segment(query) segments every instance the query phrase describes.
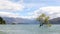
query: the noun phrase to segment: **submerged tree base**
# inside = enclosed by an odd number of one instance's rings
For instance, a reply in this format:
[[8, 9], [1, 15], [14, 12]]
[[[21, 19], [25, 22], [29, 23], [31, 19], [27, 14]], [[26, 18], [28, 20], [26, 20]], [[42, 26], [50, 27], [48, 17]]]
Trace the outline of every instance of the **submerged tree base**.
[[39, 27], [46, 25], [47, 27], [51, 27], [53, 25], [51, 24], [40, 24]]

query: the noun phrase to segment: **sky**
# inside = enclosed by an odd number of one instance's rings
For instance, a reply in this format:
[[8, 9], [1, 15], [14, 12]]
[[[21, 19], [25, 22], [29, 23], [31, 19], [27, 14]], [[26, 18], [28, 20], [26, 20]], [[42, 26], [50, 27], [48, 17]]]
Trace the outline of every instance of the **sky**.
[[36, 17], [43, 13], [45, 13], [48, 17], [49, 15], [51, 19], [52, 18], [60, 17], [60, 0], [0, 0], [0, 16], [3, 17], [8, 17], [21, 18], [25, 18], [29, 19], [38, 18]]

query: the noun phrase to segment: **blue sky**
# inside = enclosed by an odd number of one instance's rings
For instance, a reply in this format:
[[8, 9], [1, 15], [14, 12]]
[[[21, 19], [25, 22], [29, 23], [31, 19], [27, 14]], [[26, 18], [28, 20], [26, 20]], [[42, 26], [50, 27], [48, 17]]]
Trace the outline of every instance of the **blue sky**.
[[44, 13], [52, 18], [59, 17], [60, 17], [59, 14], [60, 16], [60, 0], [0, 0], [0, 16], [4, 17], [8, 17], [21, 18], [26, 18], [30, 19], [35, 18], [41, 14], [42, 13]]

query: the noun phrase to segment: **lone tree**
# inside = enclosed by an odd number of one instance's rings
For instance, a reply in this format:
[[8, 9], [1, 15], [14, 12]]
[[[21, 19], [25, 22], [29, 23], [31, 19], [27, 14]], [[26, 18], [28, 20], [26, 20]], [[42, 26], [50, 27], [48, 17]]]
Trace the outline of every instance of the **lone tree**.
[[5, 19], [4, 21], [2, 17], [0, 17], [0, 24], [6, 24]]
[[40, 26], [44, 26], [42, 25], [45, 24], [49, 26], [50, 28], [51, 25], [49, 21], [49, 19], [50, 17], [45, 15], [43, 12], [38, 18], [37, 16], [37, 21], [41, 22], [40, 23]]

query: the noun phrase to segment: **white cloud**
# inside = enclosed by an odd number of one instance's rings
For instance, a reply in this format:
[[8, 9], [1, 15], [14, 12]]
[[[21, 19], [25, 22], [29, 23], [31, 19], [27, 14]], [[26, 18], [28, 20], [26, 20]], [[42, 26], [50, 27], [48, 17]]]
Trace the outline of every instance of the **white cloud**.
[[22, 4], [14, 3], [8, 0], [0, 0], [0, 10], [12, 10], [13, 11], [22, 10], [24, 7]]
[[42, 13], [44, 13], [51, 17], [52, 18], [60, 17], [60, 6], [49, 6], [47, 7], [42, 7], [37, 10], [36, 9], [33, 13], [34, 15], [38, 15]]
[[0, 16], [3, 17], [7, 17], [18, 18], [23, 18], [30, 19], [34, 17], [32, 16], [21, 16], [20, 14], [9, 12], [0, 12]]
[[[23, 17], [18, 14], [14, 13], [13, 12], [13, 11], [17, 11], [18, 13], [18, 9], [20, 11], [24, 9], [24, 7], [22, 3], [15, 3], [8, 0], [0, 0], [0, 16], [3, 17], [12, 17], [16, 18], [20, 18]], [[1, 10], [2, 10], [2, 11], [1, 12]], [[7, 13], [7, 11], [8, 11], [8, 12]]]
[[42, 7], [38, 9], [33, 12], [29, 12], [28, 15], [30, 16], [22, 16], [23, 18], [27, 18], [32, 19], [33, 18], [37, 18], [40, 14], [45, 13], [46, 15], [51, 17], [51, 20], [53, 18], [60, 17], [60, 6], [49, 6], [47, 7]]
[[14, 17], [15, 18], [20, 17], [19, 14], [16, 14], [8, 12], [0, 12], [0, 16], [3, 17]]
[[27, 13], [28, 15], [29, 16], [24, 16], [24, 18], [33, 19], [37, 17], [38, 16], [37, 12], [31, 12]]
[[46, 12], [59, 12], [60, 10], [60, 6], [51, 6], [49, 7], [43, 7], [39, 9], [43, 11]]

